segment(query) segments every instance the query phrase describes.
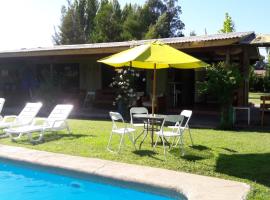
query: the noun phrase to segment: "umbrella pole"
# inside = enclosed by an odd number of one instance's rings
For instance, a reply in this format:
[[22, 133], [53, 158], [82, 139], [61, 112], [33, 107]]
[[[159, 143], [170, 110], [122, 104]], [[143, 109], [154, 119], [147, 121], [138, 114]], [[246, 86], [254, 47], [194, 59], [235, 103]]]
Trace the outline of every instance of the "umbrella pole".
[[156, 101], [155, 103], [156, 97], [156, 62], [154, 65], [154, 70], [153, 81], [153, 85], [152, 100], [152, 115], [154, 115], [155, 111], [155, 105]]
[[[152, 115], [154, 115], [155, 111], [155, 105], [156, 101], [155, 103], [156, 97], [156, 62], [154, 65], [153, 83], [153, 87], [152, 98]], [[151, 123], [152, 123], [151, 138], [152, 144], [152, 148], [154, 143], [153, 141], [155, 140], [153, 139], [154, 133], [154, 128], [155, 120], [153, 119]]]

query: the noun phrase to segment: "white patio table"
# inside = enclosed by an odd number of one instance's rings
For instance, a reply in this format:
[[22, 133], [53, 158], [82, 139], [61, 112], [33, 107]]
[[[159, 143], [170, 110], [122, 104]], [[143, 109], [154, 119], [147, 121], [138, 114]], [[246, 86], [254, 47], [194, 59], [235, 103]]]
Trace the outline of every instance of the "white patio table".
[[[146, 132], [143, 139], [140, 144], [140, 149], [141, 147], [141, 146], [147, 136], [150, 131], [151, 134], [151, 144], [153, 147], [154, 143], [153, 139], [154, 135], [154, 131], [159, 131], [162, 123], [163, 121], [166, 117], [166, 115], [157, 114], [151, 115], [153, 114], [134, 114], [133, 117], [136, 118], [143, 119], [144, 121], [144, 129]], [[141, 135], [141, 134], [134, 140], [136, 141]]]

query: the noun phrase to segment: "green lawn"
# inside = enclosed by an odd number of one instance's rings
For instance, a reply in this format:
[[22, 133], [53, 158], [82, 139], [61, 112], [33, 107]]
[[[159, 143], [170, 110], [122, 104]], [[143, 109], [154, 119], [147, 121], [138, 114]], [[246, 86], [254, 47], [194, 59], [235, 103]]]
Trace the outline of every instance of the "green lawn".
[[263, 96], [270, 95], [269, 93], [252, 92], [249, 92], [249, 102], [257, 105], [260, 105], [261, 102], [260, 97]]
[[[259, 199], [263, 200], [270, 199], [270, 133], [242, 131], [243, 132], [229, 131], [223, 131], [208, 129], [192, 129], [193, 138], [196, 145], [190, 148], [190, 141], [187, 133], [185, 136], [185, 147], [186, 153], [184, 157], [180, 156], [179, 149], [172, 149], [167, 156], [167, 161], [164, 161], [163, 150], [160, 144], [154, 152], [150, 145], [150, 140], [146, 141], [140, 150], [135, 151], [126, 137], [126, 144], [123, 150], [120, 154], [111, 153], [106, 150], [106, 147], [111, 128], [111, 121], [105, 121], [75, 120], [70, 120], [70, 124], [73, 133], [69, 135], [63, 132], [56, 134], [47, 134], [44, 143], [34, 145], [30, 144], [26, 138], [15, 143], [7, 139], [0, 139], [0, 143], [4, 144], [22, 146], [29, 148], [53, 152], [63, 153], [73, 155], [98, 158], [142, 165], [171, 169], [171, 170], [182, 171], [204, 175], [217, 177], [245, 182], [251, 185], [252, 189], [248, 199], [251, 200]], [[113, 145], [117, 145], [119, 141], [115, 136]]]

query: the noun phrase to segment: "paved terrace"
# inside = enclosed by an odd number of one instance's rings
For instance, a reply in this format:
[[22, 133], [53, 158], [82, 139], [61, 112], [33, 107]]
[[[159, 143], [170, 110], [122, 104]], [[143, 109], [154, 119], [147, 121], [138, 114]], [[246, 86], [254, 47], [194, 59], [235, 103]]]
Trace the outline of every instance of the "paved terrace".
[[[258, 107], [251, 107], [251, 122], [249, 126], [247, 124], [247, 111], [237, 111], [237, 117], [236, 128], [253, 130], [270, 131], [270, 114], [269, 112], [265, 114], [265, 123], [264, 127], [261, 127], [260, 116], [260, 112]], [[209, 110], [193, 109], [193, 114], [189, 125], [193, 128], [216, 128], [219, 124], [219, 112], [216, 110]], [[90, 107], [85, 108], [74, 109], [71, 114], [71, 118], [78, 119], [102, 120], [110, 120], [109, 115], [109, 111], [115, 111], [115, 109], [102, 108]], [[1, 114], [4, 115], [17, 115], [21, 111], [22, 107], [12, 108], [8, 107], [8, 108], [4, 106], [3, 110]], [[45, 110], [43, 107], [37, 116], [42, 117], [47, 117], [50, 111], [51, 110]], [[167, 114], [178, 114], [182, 111], [179, 109], [174, 111], [171, 111]]]
[[115, 162], [98, 159], [72, 156], [27, 149], [20, 147], [13, 147], [4, 145], [0, 145], [0, 159], [5, 159], [22, 162], [25, 164], [29, 163], [35, 166], [41, 166], [59, 173], [61, 173], [61, 169], [63, 169], [62, 173], [67, 174], [68, 172], [74, 175], [79, 176], [86, 178], [93, 179], [93, 177], [101, 179], [107, 182], [112, 182], [118, 185], [134, 188], [141, 190], [150, 189], [152, 192], [164, 194], [169, 194], [174, 196], [180, 193], [184, 194], [189, 200], [242, 200], [246, 198], [247, 194], [250, 189], [249, 185], [243, 183], [215, 178], [185, 173], [162, 169]]
[[[110, 120], [109, 115], [109, 111], [116, 111], [115, 108], [109, 109], [111, 108], [90, 107], [92, 106], [85, 108], [80, 108], [78, 109], [74, 108], [71, 114], [70, 118], [77, 119], [81, 119], [100, 120]], [[191, 127], [202, 128], [215, 128], [218, 126], [219, 122], [219, 116], [218, 112], [214, 111], [209, 112], [207, 111], [194, 111], [190, 122], [191, 126]], [[19, 107], [5, 107], [5, 105], [1, 114], [4, 115], [17, 115], [21, 110], [23, 106]], [[49, 114], [51, 110], [47, 110], [43, 107], [38, 114], [38, 117], [47, 117]], [[168, 112], [168, 114], [179, 114], [182, 110], [178, 110], [173, 112]]]

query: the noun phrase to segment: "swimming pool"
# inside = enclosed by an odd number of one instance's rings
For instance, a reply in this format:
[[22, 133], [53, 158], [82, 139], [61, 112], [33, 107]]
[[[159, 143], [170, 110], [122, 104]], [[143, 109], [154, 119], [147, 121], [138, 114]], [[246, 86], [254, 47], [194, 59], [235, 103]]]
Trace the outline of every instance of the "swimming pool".
[[[81, 200], [86, 199], [97, 200], [117, 200], [129, 200], [133, 199], [144, 200], [170, 200], [174, 198], [134, 190], [103, 183], [74, 178], [70, 176], [64, 176], [33, 168], [6, 162], [0, 161], [0, 200], [61, 200]], [[177, 197], [177, 199], [181, 199], [181, 197]]]

